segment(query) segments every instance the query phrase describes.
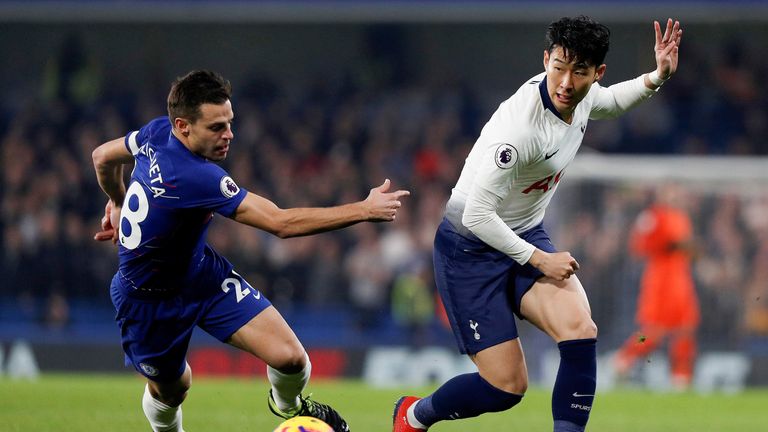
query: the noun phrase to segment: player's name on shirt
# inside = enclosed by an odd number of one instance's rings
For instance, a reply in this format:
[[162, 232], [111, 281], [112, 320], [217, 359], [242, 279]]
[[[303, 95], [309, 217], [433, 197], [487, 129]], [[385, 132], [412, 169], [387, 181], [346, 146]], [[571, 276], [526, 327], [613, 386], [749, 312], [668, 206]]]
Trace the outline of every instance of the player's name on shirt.
[[148, 176], [150, 180], [150, 184], [146, 186], [153, 192], [153, 198], [157, 198], [163, 196], [166, 192], [166, 188], [162, 186], [163, 181], [161, 168], [157, 160], [157, 152], [147, 143], [140, 147], [139, 152], [144, 155], [149, 159], [149, 163]]

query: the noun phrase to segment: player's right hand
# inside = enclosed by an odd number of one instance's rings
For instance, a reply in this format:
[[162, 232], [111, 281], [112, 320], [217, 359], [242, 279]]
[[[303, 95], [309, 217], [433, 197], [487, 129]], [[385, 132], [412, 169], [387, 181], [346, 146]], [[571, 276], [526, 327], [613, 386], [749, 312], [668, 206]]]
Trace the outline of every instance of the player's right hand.
[[559, 252], [549, 253], [536, 249], [530, 259], [529, 263], [540, 270], [546, 276], [559, 281], [567, 279], [574, 274], [580, 267], [578, 263], [569, 252]]
[[94, 235], [94, 240], [99, 241], [106, 241], [111, 240], [113, 244], [116, 244], [120, 230], [115, 228], [115, 226], [119, 226], [120, 208], [115, 206], [110, 199], [105, 206], [105, 213], [101, 220], [101, 230]]
[[394, 221], [398, 210], [402, 205], [400, 198], [411, 194], [406, 190], [398, 190], [394, 192], [387, 192], [390, 187], [390, 180], [386, 178], [383, 184], [371, 190], [368, 196], [363, 202], [367, 207], [368, 215], [368, 220], [376, 222], [383, 221]]

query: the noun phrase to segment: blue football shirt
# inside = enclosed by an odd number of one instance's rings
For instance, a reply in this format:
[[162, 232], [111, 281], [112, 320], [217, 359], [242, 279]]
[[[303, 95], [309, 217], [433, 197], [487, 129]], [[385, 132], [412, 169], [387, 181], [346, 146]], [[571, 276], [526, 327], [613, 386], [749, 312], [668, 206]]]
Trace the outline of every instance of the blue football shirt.
[[118, 285], [125, 294], [136, 298], [168, 295], [212, 283], [218, 284], [232, 271], [232, 264], [206, 244], [205, 237], [215, 212], [227, 217], [232, 215], [248, 193], [236, 184], [223, 168], [212, 162], [189, 151], [171, 132], [171, 125], [167, 117], [159, 117], [126, 136], [124, 143], [136, 160], [122, 209], [120, 223]]

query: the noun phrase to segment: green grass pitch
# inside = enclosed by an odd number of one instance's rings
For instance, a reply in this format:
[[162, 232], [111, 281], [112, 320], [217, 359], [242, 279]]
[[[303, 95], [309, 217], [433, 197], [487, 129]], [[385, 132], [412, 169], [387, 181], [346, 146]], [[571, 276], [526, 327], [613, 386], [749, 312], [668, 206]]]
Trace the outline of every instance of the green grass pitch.
[[[134, 376], [76, 375], [46, 375], [35, 381], [17, 381], [0, 377], [0, 428], [3, 432], [90, 431], [132, 432], [149, 430], [141, 409], [142, 380]], [[689, 432], [721, 432], [725, 431], [748, 432], [768, 430], [768, 390], [752, 390], [736, 395], [699, 395], [691, 393], [665, 394], [626, 390], [608, 392], [598, 395], [588, 430], [594, 432]], [[271, 432], [279, 422], [266, 408], [267, 383], [261, 379], [193, 379], [193, 387], [184, 406], [184, 425], [188, 432], [217, 432], [232, 431]], [[373, 389], [358, 381], [328, 381], [312, 380], [309, 389], [317, 400], [329, 403], [338, 408], [349, 422], [353, 432], [391, 432], [391, 416], [393, 403], [400, 394], [425, 394], [433, 388]], [[435, 432], [498, 431], [551, 431], [548, 390], [533, 388], [525, 397], [522, 404], [507, 412], [486, 415], [473, 419], [439, 423], [430, 430]]]

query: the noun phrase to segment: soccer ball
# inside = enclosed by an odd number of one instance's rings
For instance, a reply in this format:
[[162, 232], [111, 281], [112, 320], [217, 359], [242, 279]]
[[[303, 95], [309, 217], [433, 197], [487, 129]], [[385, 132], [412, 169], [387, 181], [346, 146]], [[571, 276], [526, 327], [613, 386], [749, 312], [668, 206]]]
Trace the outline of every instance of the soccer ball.
[[299, 416], [287, 420], [280, 424], [273, 432], [334, 432], [334, 430], [326, 423], [316, 418], [307, 416]]

